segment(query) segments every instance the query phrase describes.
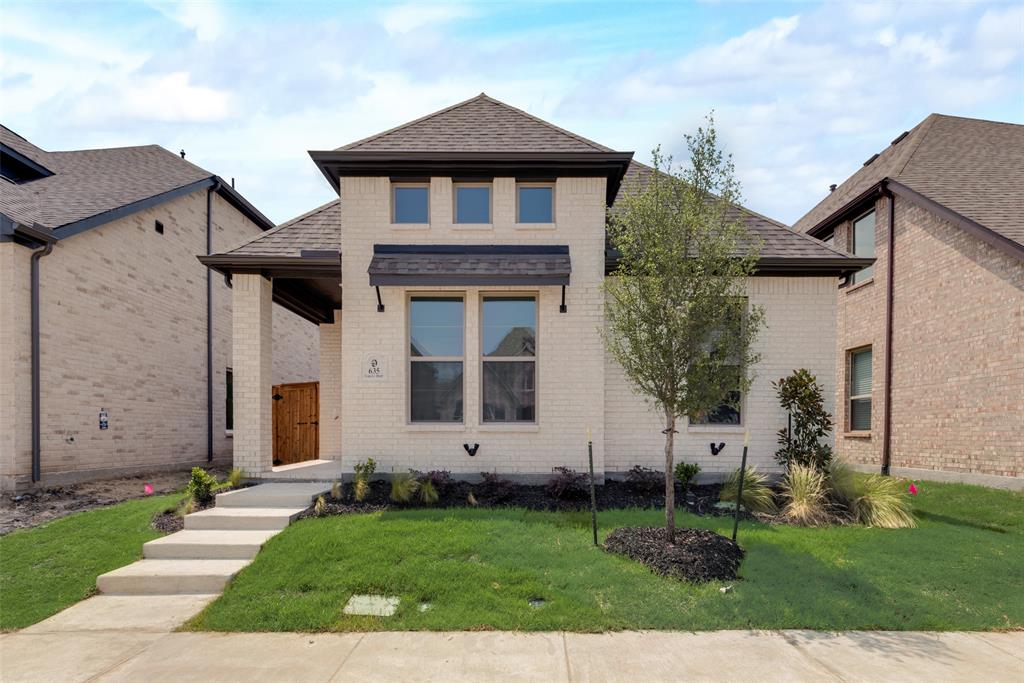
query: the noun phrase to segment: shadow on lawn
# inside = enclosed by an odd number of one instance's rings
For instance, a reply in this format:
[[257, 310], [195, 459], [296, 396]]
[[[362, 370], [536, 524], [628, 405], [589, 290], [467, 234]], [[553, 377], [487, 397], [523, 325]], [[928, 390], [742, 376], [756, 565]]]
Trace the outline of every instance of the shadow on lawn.
[[931, 512], [922, 510], [916, 510], [914, 514], [918, 519], [933, 521], [939, 523], [970, 528], [1004, 534], [1008, 533], [1008, 529], [992, 523], [977, 523], [964, 519]]

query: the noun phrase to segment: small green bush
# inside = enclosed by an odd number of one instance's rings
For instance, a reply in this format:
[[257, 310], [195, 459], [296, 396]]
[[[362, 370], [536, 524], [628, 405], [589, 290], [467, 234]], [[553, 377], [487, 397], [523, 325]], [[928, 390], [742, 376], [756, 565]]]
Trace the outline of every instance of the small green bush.
[[674, 469], [674, 475], [676, 479], [680, 484], [685, 492], [688, 488], [701, 469], [698, 463], [689, 463], [679, 462]]
[[916, 527], [916, 521], [912, 513], [908, 495], [905, 491], [905, 484], [902, 480], [877, 474], [873, 474], [856, 480], [856, 495], [850, 507], [850, 512], [856, 521], [867, 526], [892, 529]]
[[363, 502], [370, 491], [370, 479], [375, 472], [376, 468], [376, 463], [373, 458], [369, 458], [365, 461], [357, 462], [354, 466], [355, 477], [354, 486], [354, 496], [357, 501]]
[[826, 476], [815, 468], [796, 464], [791, 464], [781, 484], [782, 515], [787, 521], [804, 526], [817, 526], [829, 523], [832, 519], [829, 509], [828, 484]]
[[392, 501], [403, 503], [409, 503], [417, 491], [421, 487], [419, 482], [410, 471], [409, 473], [397, 473], [392, 475], [391, 482], [391, 490], [390, 497]]
[[438, 502], [439, 498], [438, 491], [432, 480], [426, 479], [421, 481], [418, 488], [420, 501], [426, 505], [432, 505]]
[[[774, 513], [776, 509], [773, 493], [767, 482], [767, 476], [751, 465], [745, 470], [741, 505], [749, 511], [754, 512]], [[729, 477], [723, 486], [720, 495], [720, 500], [724, 502], [735, 502], [737, 497], [740, 470], [736, 469]]]
[[186, 495], [197, 504], [204, 504], [210, 502], [217, 487], [217, 482], [215, 477], [199, 467], [192, 467], [190, 479], [186, 487]]

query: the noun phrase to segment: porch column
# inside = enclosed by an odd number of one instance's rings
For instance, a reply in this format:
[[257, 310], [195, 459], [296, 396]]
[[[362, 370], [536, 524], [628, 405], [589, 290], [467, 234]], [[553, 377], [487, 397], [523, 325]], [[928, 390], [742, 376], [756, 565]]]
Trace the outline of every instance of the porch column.
[[271, 470], [273, 457], [272, 428], [272, 282], [258, 274], [240, 274], [234, 274], [232, 283], [233, 301], [232, 315], [234, 435], [233, 440], [233, 463], [249, 476], [259, 476]]
[[319, 426], [319, 459], [340, 461], [342, 456], [341, 449], [342, 354], [342, 310], [334, 310], [334, 324], [319, 324], [320, 351]]

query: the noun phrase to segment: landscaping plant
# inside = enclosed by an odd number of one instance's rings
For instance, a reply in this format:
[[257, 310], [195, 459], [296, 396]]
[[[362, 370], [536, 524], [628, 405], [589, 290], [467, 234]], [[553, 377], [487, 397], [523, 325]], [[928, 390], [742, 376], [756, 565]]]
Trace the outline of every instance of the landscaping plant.
[[219, 487], [215, 477], [199, 467], [192, 467], [190, 479], [186, 487], [186, 494], [195, 504], [205, 504], [212, 500], [214, 491]]
[[849, 510], [854, 520], [867, 526], [892, 529], [899, 528], [912, 528], [917, 526], [911, 510], [909, 498], [902, 480], [877, 474], [872, 474], [865, 477], [854, 479], [854, 488]]
[[805, 369], [798, 369], [790, 375], [772, 383], [781, 405], [789, 413], [790, 425], [778, 431], [778, 442], [780, 446], [775, 455], [777, 462], [786, 466], [793, 464], [814, 468], [824, 472], [832, 458], [833, 452], [826, 440], [833, 427], [832, 416], [825, 409], [821, 386], [817, 382], [815, 376]]
[[677, 423], [683, 417], [694, 419], [738, 398], [751, 384], [747, 369], [759, 359], [751, 348], [764, 316], [759, 306], [747, 306], [746, 282], [756, 269], [760, 242], [744, 225], [740, 204], [740, 192], [731, 157], [720, 151], [713, 120], [709, 115], [707, 127], [686, 138], [690, 164], [679, 170], [656, 149], [653, 156], [654, 168], [645, 178], [646, 182], [624, 189], [620, 209], [609, 216], [608, 237], [619, 258], [613, 277], [605, 278], [607, 331], [604, 336], [608, 352], [617, 360], [634, 390], [648, 398], [664, 416], [665, 453], [665, 523], [668, 540], [674, 538], [675, 520], [673, 452]]
[[390, 497], [392, 501], [403, 503], [409, 503], [419, 488], [420, 484], [411, 472], [393, 474], [391, 478], [391, 490]]
[[439, 498], [438, 490], [431, 479], [425, 479], [420, 482], [418, 488], [420, 501], [426, 505], [432, 505], [438, 502]]
[[[769, 485], [767, 476], [752, 466], [748, 466], [745, 471], [743, 481], [742, 506], [749, 511], [753, 512], [774, 513], [776, 509], [773, 492]], [[739, 483], [740, 471], [738, 467], [728, 478], [721, 489], [720, 498], [721, 502], [736, 502]]]
[[354, 466], [354, 496], [356, 501], [363, 502], [370, 491], [370, 478], [375, 473], [376, 467], [376, 463], [373, 458], [369, 458], [365, 461], [357, 462]]
[[513, 485], [512, 481], [504, 478], [495, 472], [480, 472], [481, 481], [479, 488], [482, 494], [488, 497], [496, 500], [500, 500], [508, 496], [512, 489]]
[[326, 501], [323, 495], [319, 495], [316, 500], [314, 507], [314, 514], [319, 517], [323, 517], [326, 512]]
[[825, 474], [815, 468], [793, 463], [789, 468], [781, 483], [782, 515], [787, 521], [804, 526], [817, 526], [827, 524], [834, 519], [829, 510], [828, 481]]
[[647, 493], [655, 491], [660, 488], [663, 480], [664, 473], [637, 465], [627, 471], [626, 480], [630, 487], [637, 491]]
[[553, 468], [554, 477], [549, 480], [546, 490], [553, 498], [560, 499], [583, 497], [587, 492], [587, 479], [585, 475], [565, 466]]
[[699, 464], [695, 463], [687, 463], [681, 462], [676, 465], [674, 472], [676, 480], [679, 482], [684, 492], [686, 491], [693, 480], [701, 470]]
[[341, 500], [343, 495], [342, 486], [341, 481], [335, 480], [332, 484], [330, 495], [331, 495], [332, 500], [337, 501]]

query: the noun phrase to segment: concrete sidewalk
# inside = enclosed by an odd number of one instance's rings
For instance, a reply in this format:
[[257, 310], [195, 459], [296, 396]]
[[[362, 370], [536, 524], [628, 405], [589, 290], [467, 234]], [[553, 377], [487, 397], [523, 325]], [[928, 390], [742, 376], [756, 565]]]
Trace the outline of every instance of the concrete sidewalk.
[[477, 632], [438, 633], [416, 632], [380, 632], [361, 634], [256, 634], [168, 633], [157, 630], [70, 630], [67, 623], [49, 629], [37, 627], [0, 636], [0, 679], [6, 683], [26, 681], [144, 681], [148, 683], [216, 682], [421, 681], [618, 681], [637, 683], [652, 681], [904, 681], [1024, 681], [1024, 633], [815, 632], [811, 631], [627, 632], [603, 634]]

